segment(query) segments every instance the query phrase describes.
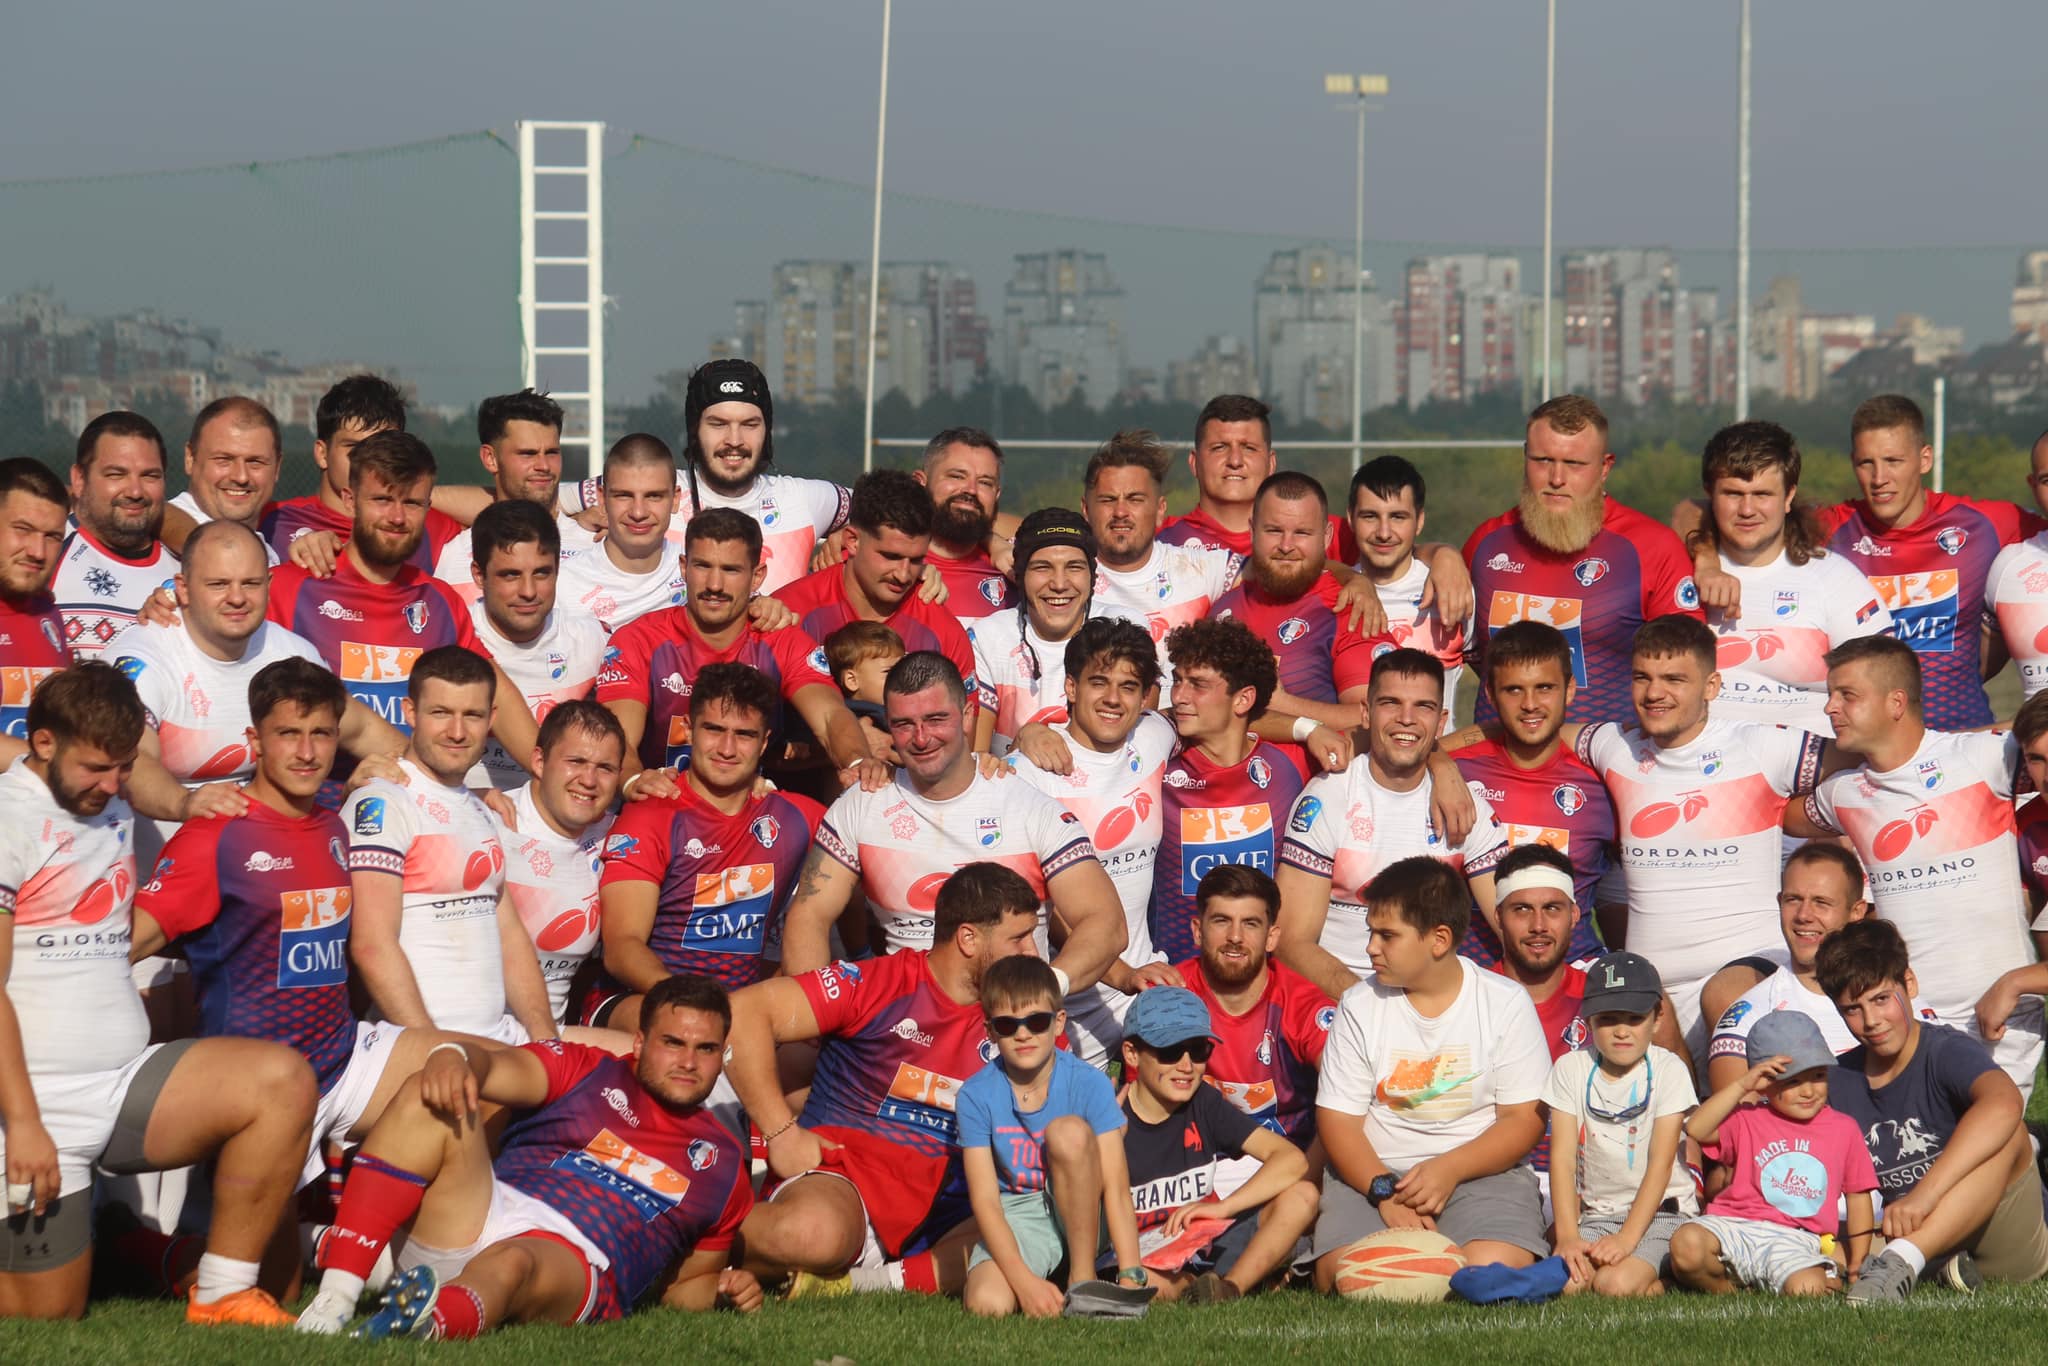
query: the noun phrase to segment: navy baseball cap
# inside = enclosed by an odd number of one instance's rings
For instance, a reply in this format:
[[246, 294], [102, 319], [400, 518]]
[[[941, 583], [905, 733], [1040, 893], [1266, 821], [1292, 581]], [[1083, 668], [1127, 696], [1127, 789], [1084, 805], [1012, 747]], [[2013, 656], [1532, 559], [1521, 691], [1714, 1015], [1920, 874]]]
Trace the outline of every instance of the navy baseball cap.
[[1601, 1012], [1648, 1014], [1656, 1009], [1663, 996], [1661, 979], [1655, 967], [1642, 956], [1623, 950], [1604, 955], [1586, 969], [1586, 988], [1579, 1013], [1588, 1019]]
[[1779, 1009], [1764, 1014], [1750, 1029], [1746, 1042], [1746, 1061], [1751, 1067], [1771, 1057], [1781, 1055], [1788, 1057], [1790, 1062], [1782, 1075], [1787, 1077], [1818, 1067], [1832, 1066], [1837, 1058], [1817, 1023], [1801, 1011], [1794, 1009]]
[[1148, 1045], [1161, 1046], [1199, 1038], [1216, 1039], [1209, 1010], [1199, 996], [1184, 987], [1158, 986], [1141, 991], [1129, 1007], [1123, 1029], [1125, 1038]]

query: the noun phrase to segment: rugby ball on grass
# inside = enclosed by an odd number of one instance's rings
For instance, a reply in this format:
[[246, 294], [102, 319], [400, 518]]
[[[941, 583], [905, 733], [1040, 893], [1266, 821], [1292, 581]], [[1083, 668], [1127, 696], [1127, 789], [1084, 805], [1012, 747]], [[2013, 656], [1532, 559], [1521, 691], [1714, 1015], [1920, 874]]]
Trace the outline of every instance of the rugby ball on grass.
[[1451, 1275], [1465, 1267], [1467, 1261], [1452, 1241], [1436, 1231], [1417, 1229], [1387, 1229], [1358, 1240], [1340, 1253], [1332, 1287], [1337, 1294], [1352, 1300], [1425, 1303], [1439, 1302], [1449, 1298]]

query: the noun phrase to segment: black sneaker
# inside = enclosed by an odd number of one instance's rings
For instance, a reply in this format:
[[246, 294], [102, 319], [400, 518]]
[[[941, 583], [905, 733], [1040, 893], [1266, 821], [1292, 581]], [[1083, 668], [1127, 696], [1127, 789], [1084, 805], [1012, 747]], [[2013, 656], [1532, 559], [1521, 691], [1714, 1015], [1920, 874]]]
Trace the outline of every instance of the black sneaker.
[[1966, 1250], [1960, 1250], [1930, 1264], [1922, 1277], [1924, 1281], [1940, 1285], [1966, 1295], [1973, 1294], [1985, 1284], [1985, 1278], [1971, 1254]]

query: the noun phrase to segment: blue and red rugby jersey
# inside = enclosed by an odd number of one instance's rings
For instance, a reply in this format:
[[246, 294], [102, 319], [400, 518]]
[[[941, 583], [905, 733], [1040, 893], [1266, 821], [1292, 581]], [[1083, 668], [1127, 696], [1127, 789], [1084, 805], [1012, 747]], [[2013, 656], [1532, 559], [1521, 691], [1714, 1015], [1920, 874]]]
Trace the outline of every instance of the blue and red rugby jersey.
[[1306, 1148], [1315, 1135], [1315, 1100], [1319, 1065], [1336, 1013], [1335, 1003], [1321, 989], [1268, 956], [1267, 986], [1259, 1001], [1241, 1016], [1228, 1013], [1204, 977], [1199, 957], [1175, 964], [1185, 983], [1207, 1005], [1217, 1042], [1204, 1079], [1256, 1122]]
[[937, 570], [949, 595], [943, 607], [961, 623], [982, 619], [999, 611], [1014, 609], [1019, 603], [1015, 585], [999, 571], [984, 550], [978, 549], [967, 557], [956, 559], [941, 554], [935, 545], [927, 551], [926, 563]]
[[[731, 661], [755, 667], [776, 684], [784, 700], [792, 700], [801, 689], [815, 685], [834, 689], [823, 648], [797, 627], [763, 633], [749, 622], [724, 649], [713, 649], [703, 639], [683, 605], [639, 616], [612, 635], [594, 688], [599, 703], [621, 700], [642, 702], [648, 710], [638, 755], [646, 767], [681, 766], [687, 763], [689, 702], [695, 677], [706, 665]], [[768, 717], [771, 730], [780, 730], [781, 718]]]
[[2016, 834], [2021, 878], [2035, 910], [2048, 903], [2048, 795], [2019, 806], [2016, 815]]
[[[915, 587], [883, 623], [898, 634], [908, 651], [934, 650], [952, 661], [966, 682], [968, 716], [973, 717], [977, 708], [973, 649], [965, 630], [946, 604], [936, 605], [922, 601]], [[832, 565], [784, 586], [772, 594], [799, 615], [802, 632], [820, 643], [834, 631], [860, 618], [846, 593], [845, 578], [851, 571], [843, 565]]]
[[[280, 566], [289, 564], [290, 545], [299, 537], [311, 531], [333, 531], [345, 544], [353, 530], [353, 514], [328, 508], [314, 494], [272, 503], [266, 508], [259, 523], [260, 533], [278, 556]], [[407, 563], [430, 575], [442, 550], [448, 542], [466, 531], [464, 526], [443, 512], [430, 508], [426, 511], [424, 536]]]
[[[1517, 767], [1497, 740], [1483, 740], [1451, 754], [1463, 778], [1481, 788], [1506, 834], [1509, 848], [1531, 843], [1547, 844], [1571, 859], [1575, 899], [1582, 913], [1567, 950], [1570, 960], [1598, 956], [1605, 951], [1598, 938], [1595, 915], [1597, 885], [1613, 863], [1618, 829], [1611, 799], [1599, 776], [1566, 746], [1560, 745], [1550, 760], [1532, 770]], [[1482, 916], [1475, 916], [1460, 953], [1490, 967], [1501, 960], [1500, 943]]]
[[1603, 524], [1585, 550], [1560, 555], [1541, 546], [1523, 530], [1517, 508], [1482, 523], [1467, 542], [1463, 553], [1472, 577], [1475, 595], [1474, 668], [1480, 682], [1474, 718], [1479, 724], [1498, 719], [1484, 685], [1484, 644], [1493, 632], [1520, 620], [1536, 620], [1556, 627], [1570, 643], [1577, 690], [1568, 721], [1632, 723], [1631, 660], [1634, 633], [1647, 620], [1674, 612], [1704, 620], [1689, 556], [1674, 531], [1605, 495]]
[[631, 1309], [671, 1267], [694, 1251], [727, 1249], [753, 1203], [747, 1151], [709, 1109], [695, 1108], [681, 1115], [667, 1108], [638, 1082], [634, 1060], [575, 1043], [544, 1041], [524, 1046], [548, 1072], [548, 1091], [542, 1105], [512, 1118], [492, 1167], [498, 1181], [536, 1199], [569, 1220], [609, 1262], [608, 1273], [620, 1310]]
[[1211, 617], [1238, 619], [1268, 644], [1275, 654], [1281, 686], [1292, 696], [1323, 703], [1337, 703], [1345, 691], [1368, 684], [1373, 658], [1394, 646], [1391, 636], [1366, 637], [1338, 618], [1334, 605], [1343, 588], [1327, 570], [1304, 595], [1288, 603], [1270, 598], [1247, 576], [1212, 604]]
[[1960, 731], [1987, 726], [1995, 719], [1983, 686], [1980, 627], [1991, 564], [2002, 547], [2048, 528], [2048, 523], [2008, 502], [1986, 501], [1928, 490], [1923, 514], [1908, 527], [1883, 528], [1867, 518], [1862, 500], [1827, 505], [1816, 514], [1829, 551], [1843, 556], [1868, 578], [1893, 616], [1892, 634], [1913, 648], [1922, 667], [1924, 720], [1931, 730]]
[[1183, 746], [1167, 762], [1162, 786], [1163, 832], [1155, 863], [1148, 926], [1155, 951], [1168, 962], [1180, 962], [1196, 956], [1196, 941], [1191, 925], [1196, 912], [1195, 892], [1202, 876], [1224, 862], [1251, 866], [1271, 876], [1275, 871], [1280, 831], [1304, 785], [1304, 772], [1282, 747], [1260, 739], [1240, 764], [1227, 768], [1212, 763], [1197, 746]]
[[658, 887], [656, 910], [647, 945], [671, 973], [702, 973], [735, 990], [772, 974], [774, 963], [762, 961], [764, 945], [780, 943], [781, 921], [823, 810], [808, 798], [777, 790], [749, 803], [730, 816], [707, 804], [686, 781], [677, 797], [647, 799], [626, 804], [606, 839], [600, 888], [623, 882], [647, 882]]
[[0, 594], [0, 733], [25, 739], [27, 706], [36, 688], [50, 675], [69, 666], [73, 659], [65, 640], [62, 616], [49, 592], [18, 598]]
[[295, 564], [282, 564], [271, 571], [268, 619], [310, 641], [353, 696], [399, 730], [409, 732], [402, 708], [412, 667], [423, 651], [450, 644], [463, 646], [488, 660], [491, 656], [476, 634], [467, 607], [451, 587], [408, 563], [389, 584], [374, 584], [363, 577], [345, 554], [330, 577], [321, 580]]
[[321, 809], [301, 819], [252, 799], [243, 816], [201, 818], [183, 823], [164, 848], [151, 881], [136, 894], [135, 910], [148, 913], [183, 950], [195, 980], [202, 1037], [243, 1036], [287, 1044], [308, 1059], [324, 1094], [346, 1070], [355, 1042], [356, 1016], [350, 1001], [348, 946], [352, 897], [344, 826], [333, 812]]

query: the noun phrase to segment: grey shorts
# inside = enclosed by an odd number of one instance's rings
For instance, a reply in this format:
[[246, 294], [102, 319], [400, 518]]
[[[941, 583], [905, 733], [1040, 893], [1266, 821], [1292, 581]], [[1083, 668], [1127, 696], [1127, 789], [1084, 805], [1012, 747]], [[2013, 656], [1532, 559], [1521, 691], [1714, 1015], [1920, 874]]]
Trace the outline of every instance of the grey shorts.
[[[1532, 1168], [1521, 1166], [1459, 1184], [1441, 1213], [1435, 1217], [1436, 1230], [1460, 1246], [1475, 1240], [1502, 1242], [1524, 1249], [1540, 1259], [1551, 1252], [1545, 1236], [1538, 1182]], [[1326, 1174], [1320, 1211], [1312, 1238], [1313, 1255], [1319, 1258], [1388, 1227], [1363, 1194], [1345, 1182], [1332, 1170]]]
[[[1026, 1264], [1034, 1274], [1049, 1279], [1066, 1260], [1067, 1254], [1063, 1227], [1048, 1191], [1006, 1193], [1001, 1196], [1003, 1215]], [[969, 1270], [992, 1259], [985, 1243], [977, 1242], [969, 1260]]]
[[[1669, 1246], [1673, 1232], [1693, 1216], [1660, 1212], [1656, 1214], [1631, 1255], [1651, 1265], [1661, 1277], [1669, 1277]], [[1580, 1238], [1588, 1244], [1596, 1243], [1600, 1238], [1620, 1232], [1625, 1218], [1592, 1218], [1579, 1221]]]

